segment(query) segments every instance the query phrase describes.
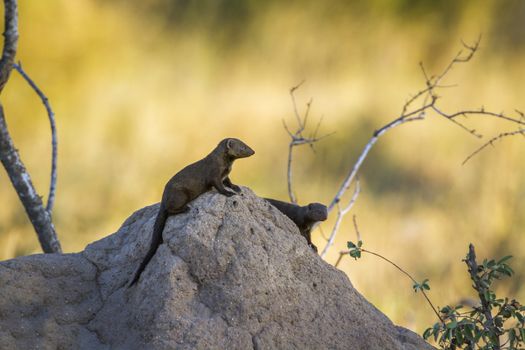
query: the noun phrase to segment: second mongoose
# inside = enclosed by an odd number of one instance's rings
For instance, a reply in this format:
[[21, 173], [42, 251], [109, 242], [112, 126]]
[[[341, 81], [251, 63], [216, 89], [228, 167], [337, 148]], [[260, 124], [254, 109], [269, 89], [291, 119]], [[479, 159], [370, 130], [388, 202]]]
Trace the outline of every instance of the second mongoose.
[[280, 211], [294, 222], [298, 227], [301, 234], [307, 241], [309, 246], [317, 253], [317, 247], [311, 242], [311, 229], [316, 222], [327, 220], [328, 211], [325, 205], [318, 203], [311, 203], [305, 206], [300, 206], [295, 204], [272, 199], [264, 198]]
[[144, 259], [135, 274], [133, 279], [129, 285], [130, 287], [137, 282], [141, 274], [163, 241], [162, 234], [168, 216], [183, 213], [189, 211], [188, 203], [209, 190], [215, 188], [220, 193], [226, 196], [231, 196], [241, 191], [239, 187], [233, 184], [228, 177], [234, 160], [251, 156], [255, 153], [252, 149], [240, 140], [233, 138], [228, 138], [221, 141], [213, 151], [204, 158], [196, 162], [185, 167], [172, 177], [165, 186], [159, 210], [155, 222], [150, 247]]

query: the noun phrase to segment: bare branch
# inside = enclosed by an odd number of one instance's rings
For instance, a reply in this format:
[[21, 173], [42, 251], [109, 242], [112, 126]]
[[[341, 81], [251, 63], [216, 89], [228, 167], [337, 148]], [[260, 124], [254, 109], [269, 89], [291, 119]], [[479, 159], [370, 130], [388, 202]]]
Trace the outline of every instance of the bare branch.
[[288, 156], [287, 167], [287, 182], [288, 194], [291, 202], [295, 204], [297, 203], [297, 200], [292, 188], [292, 181], [293, 183], [292, 176], [292, 170], [293, 152], [293, 148], [294, 146], [293, 141], [289, 144]]
[[20, 61], [18, 64], [14, 64], [14, 67], [22, 76], [33, 89], [37, 94], [40, 98], [46, 109], [50, 123], [52, 140], [52, 150], [51, 169], [50, 186], [49, 193], [47, 201], [46, 209], [49, 213], [50, 217], [52, 214], [52, 210], [54, 203], [56, 189], [57, 173], [57, 135], [55, 119], [55, 115], [46, 96], [26, 73], [23, 69]]
[[[439, 74], [430, 76], [421, 62], [420, 66], [424, 79], [425, 87], [414, 94], [403, 104], [400, 115], [375, 131], [362, 150], [357, 159], [346, 175], [328, 207], [329, 214], [337, 206], [337, 217], [326, 245], [321, 254], [323, 258], [332, 245], [343, 218], [355, 201], [359, 192], [358, 187], [357, 174], [372, 148], [385, 133], [397, 127], [410, 122], [424, 120], [429, 112], [433, 112], [437, 116], [445, 118], [471, 135], [479, 138], [483, 137], [475, 129], [471, 128], [459, 121], [459, 117], [480, 116], [496, 118], [522, 126], [525, 126], [525, 116], [522, 112], [517, 111], [519, 118], [510, 117], [504, 114], [487, 111], [483, 108], [476, 110], [465, 109], [452, 113], [446, 113], [438, 106], [439, 98], [438, 93], [440, 89], [450, 88], [458, 85], [442, 83], [443, 81], [455, 66], [461, 63], [468, 63], [479, 49], [481, 35], [474, 44], [470, 45], [462, 42], [463, 48], [453, 57]], [[292, 132], [283, 121], [284, 127], [291, 139], [289, 146], [288, 163], [288, 192], [292, 202], [296, 204], [296, 196], [292, 189], [292, 176], [293, 148], [299, 145], [308, 144], [313, 149], [314, 143], [326, 136], [318, 137], [317, 134], [321, 120], [309, 138], [302, 136], [306, 127], [311, 101], [307, 105], [306, 112], [303, 119], [298, 111], [294, 93], [303, 82], [290, 90], [295, 116], [298, 125], [296, 131]], [[343, 209], [339, 203], [355, 181], [356, 189], [350, 201], [351, 205]], [[520, 131], [505, 133], [487, 143], [491, 144], [496, 140], [502, 137], [523, 133], [524, 128], [520, 126]]]
[[0, 159], [7, 172], [16, 191], [34, 227], [40, 242], [42, 248], [45, 253], [61, 253], [61, 248], [49, 213], [45, 210], [41, 199], [36, 192], [32, 183], [30, 176], [22, 162], [16, 150], [9, 134], [4, 116], [3, 108], [0, 105]]
[[[450, 114], [444, 112], [437, 106], [438, 98], [435, 90], [451, 86], [441, 84], [442, 81], [453, 68], [456, 64], [469, 62], [479, 48], [480, 38], [472, 45], [463, 44], [464, 49], [459, 51], [453, 59], [449, 62], [441, 73], [436, 76], [429, 76], [424, 67], [420, 62], [420, 66], [425, 80], [425, 88], [419, 91], [406, 101], [402, 108], [400, 116], [376, 130], [363, 149], [352, 167], [342, 182], [342, 183], [328, 207], [328, 211], [331, 212], [349, 188], [363, 163], [372, 148], [383, 134], [392, 129], [411, 121], [424, 120], [428, 111], [434, 111], [436, 114], [445, 118], [474, 136], [481, 137], [475, 130], [467, 127], [455, 119], [459, 116], [480, 115], [498, 118], [518, 124], [525, 125], [525, 118], [516, 119], [507, 116], [502, 113], [487, 112], [483, 109], [479, 110], [464, 110]], [[411, 107], [417, 102], [421, 102], [420, 107], [415, 108]]]
[[17, 4], [16, 0], [4, 0], [5, 9], [4, 18], [5, 16], [4, 43], [2, 57], [0, 60], [0, 94], [5, 86], [9, 78], [14, 62], [16, 54], [18, 39], [18, 17]]
[[[28, 172], [22, 162], [10, 136], [4, 114], [3, 108], [0, 104], [0, 159], [20, 199], [37, 234], [42, 248], [45, 253], [61, 253], [61, 248], [50, 216], [43, 206], [42, 201], [35, 190]], [[15, 60], [18, 35], [17, 1], [13, 0], [4, 0], [5, 8], [5, 17], [4, 46], [2, 56], [0, 60], [0, 93], [5, 86], [9, 78]]]
[[462, 165], [466, 164], [469, 160], [479, 153], [484, 149], [489, 146], [493, 146], [495, 141], [501, 140], [503, 138], [512, 136], [519, 135], [525, 136], [525, 128], [524, 128], [509, 132], [505, 132], [500, 134], [495, 137], [494, 137], [477, 149], [472, 153], [463, 161]]
[[[362, 241], [361, 235], [358, 227], [357, 222], [356, 216], [354, 213], [353, 218], [353, 222], [355, 233], [356, 233], [357, 241], [358, 242]], [[344, 255], [348, 254], [349, 252], [349, 250], [344, 250], [339, 252], [339, 256], [334, 266], [337, 268]]]
[[380, 129], [374, 132], [374, 134], [365, 146], [351, 170], [348, 174], [335, 196], [331, 202], [328, 207], [328, 212], [331, 212], [335, 205], [337, 205], [350, 186], [354, 180], [361, 166], [368, 155], [368, 154], [379, 138], [381, 136], [388, 131], [393, 128], [402, 124], [409, 122], [424, 119], [420, 116], [412, 118], [399, 118], [389, 123]]
[[519, 119], [509, 117], [502, 113], [496, 113], [484, 110], [484, 108], [477, 110], [465, 110], [449, 114], [443, 112], [435, 106], [432, 106], [432, 109], [438, 114], [450, 120], [452, 120], [460, 116], [466, 117], [473, 116], [478, 116], [493, 117], [501, 119], [517, 124], [521, 125], [525, 125], [525, 121], [521, 115]]
[[347, 250], [343, 250], [339, 252], [339, 256], [337, 260], [334, 265], [334, 267], [338, 267], [343, 257], [349, 253], [349, 251]]
[[295, 92], [298, 88], [304, 84], [305, 80], [303, 80], [298, 84], [290, 89], [290, 94], [292, 101], [294, 110], [294, 114], [297, 120], [299, 127], [301, 130], [305, 128], [304, 127], [301, 121], [301, 118], [297, 108], [297, 106], [295, 98]]
[[333, 244], [339, 229], [340, 224], [343, 218], [351, 209], [355, 203], [359, 195], [361, 190], [360, 188], [360, 184], [358, 179], [356, 179], [354, 192], [349, 202], [345, 208], [341, 208], [338, 201], [337, 206], [337, 216], [336, 221], [333, 227], [330, 235], [328, 241], [323, 249], [320, 255], [323, 259], [328, 250]]
[[[499, 334], [491, 312], [491, 304], [490, 300], [486, 296], [489, 290], [486, 284], [483, 284], [478, 275], [478, 265], [476, 261], [476, 257], [474, 245], [471, 243], [469, 246], [469, 252], [465, 260], [464, 260], [468, 268], [469, 273], [474, 284], [474, 288], [478, 293], [479, 299], [481, 303], [481, 310], [485, 317], [486, 321], [484, 326], [491, 330], [493, 334]], [[499, 338], [496, 338], [496, 343], [494, 349], [500, 349]]]
[[356, 233], [357, 239], [358, 242], [362, 240], [360, 232], [358, 228], [357, 221], [355, 213], [353, 216], [353, 220], [354, 228]]
[[304, 82], [303, 80], [301, 83], [291, 88], [290, 93], [293, 105], [294, 112], [297, 122], [297, 129], [292, 133], [283, 119], [283, 126], [285, 130], [291, 138], [288, 149], [287, 170], [287, 184], [288, 194], [291, 202], [295, 204], [297, 203], [297, 198], [293, 190], [293, 172], [292, 168], [293, 160], [293, 148], [302, 145], [309, 145], [315, 153], [314, 144], [322, 139], [331, 135], [333, 133], [320, 136], [317, 136], [322, 119], [322, 117], [318, 123], [313, 133], [310, 137], [305, 137], [303, 134], [306, 128], [311, 105], [313, 101], [311, 98], [306, 105], [306, 109], [303, 119], [298, 110], [295, 98], [295, 92]]

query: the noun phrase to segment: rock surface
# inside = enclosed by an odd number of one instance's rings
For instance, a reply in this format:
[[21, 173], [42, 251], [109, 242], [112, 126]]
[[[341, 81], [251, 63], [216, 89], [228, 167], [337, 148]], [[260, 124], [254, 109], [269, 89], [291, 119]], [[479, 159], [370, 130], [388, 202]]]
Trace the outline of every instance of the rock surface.
[[134, 213], [116, 233], [87, 246], [84, 251], [76, 254], [27, 256], [0, 263], [0, 349], [310, 349], [432, 349], [418, 335], [395, 325], [356, 291], [344, 274], [326, 263], [313, 253], [293, 223], [265, 201], [244, 187], [242, 194], [228, 198], [213, 191], [203, 195], [193, 202], [190, 212], [169, 218], [164, 233], [164, 241], [135, 286], [128, 289], [126, 285], [147, 250], [158, 205], [149, 206]]

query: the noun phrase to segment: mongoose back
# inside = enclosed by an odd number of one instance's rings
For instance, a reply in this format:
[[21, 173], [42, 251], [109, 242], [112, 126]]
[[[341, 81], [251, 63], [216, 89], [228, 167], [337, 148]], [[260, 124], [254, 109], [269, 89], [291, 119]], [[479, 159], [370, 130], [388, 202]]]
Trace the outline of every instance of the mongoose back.
[[307, 241], [309, 246], [317, 253], [317, 247], [311, 242], [311, 230], [314, 224], [317, 222], [326, 220], [328, 215], [327, 208], [325, 205], [318, 203], [311, 203], [305, 206], [302, 206], [273, 199], [264, 198], [280, 211], [294, 222], [298, 227], [301, 234]]
[[240, 188], [232, 183], [228, 177], [234, 160], [251, 156], [255, 153], [251, 148], [241, 141], [234, 138], [228, 138], [221, 141], [213, 151], [204, 158], [183, 168], [168, 181], [165, 187], [159, 209], [154, 226], [150, 247], [144, 259], [135, 274], [129, 286], [135, 284], [160, 245], [163, 241], [162, 234], [168, 216], [185, 212], [189, 210], [188, 203], [209, 190], [215, 188], [220, 193], [226, 196], [231, 196], [241, 191]]

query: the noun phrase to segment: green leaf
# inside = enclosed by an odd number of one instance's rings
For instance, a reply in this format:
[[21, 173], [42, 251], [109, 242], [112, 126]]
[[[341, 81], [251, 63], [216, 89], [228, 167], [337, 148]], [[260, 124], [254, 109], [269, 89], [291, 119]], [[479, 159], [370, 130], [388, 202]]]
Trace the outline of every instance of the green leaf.
[[457, 320], [456, 322], [455, 320], [451, 322], [446, 325], [447, 328], [449, 329], [453, 329], [457, 327]]
[[356, 246], [353, 242], [349, 241], [348, 243], [347, 241], [347, 247], [350, 249], [356, 248]]
[[434, 341], [437, 341], [437, 339], [439, 335], [439, 331], [441, 327], [441, 324], [439, 323], [435, 323], [433, 327]]
[[479, 341], [481, 338], [483, 334], [482, 330], [481, 330], [477, 328], [475, 328], [474, 333], [475, 334], [474, 339], [474, 343], [480, 342]]
[[451, 307], [447, 305], [447, 306], [444, 307], [439, 311], [444, 314], [448, 314], [450, 312], [451, 308]]
[[356, 248], [353, 249], [349, 251], [349, 255], [355, 259], [356, 260], [361, 257], [361, 251]]
[[502, 264], [506, 261], [510, 260], [513, 256], [511, 255], [507, 255], [509, 256], [506, 256], [502, 258], [496, 263], [501, 264]]
[[512, 344], [515, 341], [516, 337], [516, 333], [514, 329], [510, 329], [508, 333], [509, 333], [509, 339], [511, 342]]
[[421, 285], [423, 289], [428, 290], [430, 290], [430, 287], [428, 283], [429, 280], [427, 279], [425, 279], [422, 283]]
[[364, 243], [360, 240], [359, 239], [357, 246], [359, 249], [363, 244]]
[[428, 328], [424, 331], [423, 335], [422, 335], [425, 340], [429, 338], [432, 334], [432, 328]]
[[457, 341], [458, 345], [459, 345], [463, 344], [464, 340], [463, 333], [462, 334], [462, 329], [458, 328], [456, 328], [455, 333], [455, 337]]
[[468, 324], [464, 329], [464, 333], [465, 337], [469, 340], [473, 340], [474, 337], [473, 334], [472, 328], [475, 328], [473, 327], [469, 327], [472, 325]]

